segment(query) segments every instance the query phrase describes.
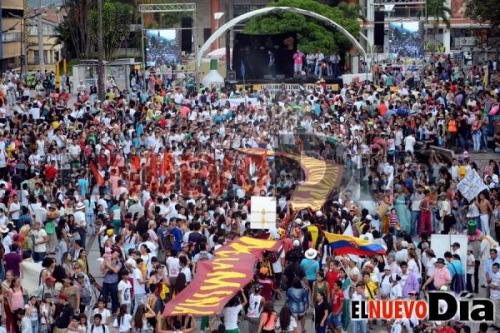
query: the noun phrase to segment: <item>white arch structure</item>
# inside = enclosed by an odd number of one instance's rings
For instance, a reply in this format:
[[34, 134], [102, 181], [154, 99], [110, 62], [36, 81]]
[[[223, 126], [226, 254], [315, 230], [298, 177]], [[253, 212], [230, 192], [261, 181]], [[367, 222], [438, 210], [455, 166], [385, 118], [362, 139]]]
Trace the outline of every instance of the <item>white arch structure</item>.
[[202, 58], [206, 51], [208, 50], [212, 43], [222, 36], [225, 32], [241, 22], [256, 16], [260, 16], [274, 12], [291, 12], [314, 18], [329, 25], [334, 27], [350, 40], [353, 45], [358, 49], [366, 61], [370, 60], [367, 55], [366, 51], [356, 38], [343, 27], [334, 21], [320, 14], [306, 10], [294, 7], [265, 7], [260, 9], [254, 10], [234, 18], [227, 22], [214, 32], [200, 48], [196, 56], [196, 65], [198, 69], [201, 64]]

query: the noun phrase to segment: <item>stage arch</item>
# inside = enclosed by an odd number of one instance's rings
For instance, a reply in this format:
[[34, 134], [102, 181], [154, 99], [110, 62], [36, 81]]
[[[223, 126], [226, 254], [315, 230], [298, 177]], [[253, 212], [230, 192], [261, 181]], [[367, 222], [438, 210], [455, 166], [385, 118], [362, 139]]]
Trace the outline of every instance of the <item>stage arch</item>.
[[246, 13], [234, 18], [220, 27], [219, 29], [214, 32], [200, 48], [196, 56], [196, 64], [197, 68], [200, 68], [202, 58], [213, 42], [214, 42], [219, 38], [228, 30], [232, 28], [236, 25], [255, 16], [259, 16], [275, 12], [288, 12], [295, 13], [314, 18], [335, 28], [351, 41], [351, 42], [358, 50], [362, 55], [366, 61], [369, 61], [366, 51], [356, 38], [343, 27], [334, 21], [324, 16], [317, 13], [302, 9], [293, 7], [266, 7]]

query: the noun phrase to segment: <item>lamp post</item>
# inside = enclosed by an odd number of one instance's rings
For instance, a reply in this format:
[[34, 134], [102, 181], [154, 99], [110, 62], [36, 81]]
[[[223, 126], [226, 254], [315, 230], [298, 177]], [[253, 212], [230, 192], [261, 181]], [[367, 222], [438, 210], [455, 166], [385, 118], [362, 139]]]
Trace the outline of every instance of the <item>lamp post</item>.
[[98, 8], [98, 80], [97, 84], [98, 98], [99, 100], [103, 101], [105, 97], [104, 82], [104, 56], [103, 33], [103, 0], [97, 0]]

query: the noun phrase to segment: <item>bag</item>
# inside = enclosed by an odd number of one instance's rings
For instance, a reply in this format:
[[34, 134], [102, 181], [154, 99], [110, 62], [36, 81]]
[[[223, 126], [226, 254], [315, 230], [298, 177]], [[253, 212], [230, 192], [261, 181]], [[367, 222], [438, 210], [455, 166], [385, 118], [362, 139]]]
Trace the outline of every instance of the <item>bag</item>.
[[476, 235], [477, 226], [477, 222], [474, 220], [469, 220], [467, 224], [468, 234], [469, 235], [473, 236]]
[[464, 281], [462, 276], [457, 272], [455, 267], [453, 266], [455, 265], [450, 265], [452, 266], [455, 273], [453, 277], [451, 282], [450, 289], [456, 293], [459, 294], [465, 289], [464, 286]]

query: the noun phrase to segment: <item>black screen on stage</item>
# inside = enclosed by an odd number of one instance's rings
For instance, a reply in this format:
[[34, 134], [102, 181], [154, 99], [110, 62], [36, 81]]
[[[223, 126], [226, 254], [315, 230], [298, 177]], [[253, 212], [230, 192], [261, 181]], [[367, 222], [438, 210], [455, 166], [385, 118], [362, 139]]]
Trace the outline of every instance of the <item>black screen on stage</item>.
[[297, 49], [297, 40], [296, 33], [292, 32], [288, 33], [259, 35], [236, 33], [233, 48], [233, 69], [236, 73], [237, 80], [252, 80], [267, 79], [279, 76], [287, 78], [293, 77], [293, 55]]

